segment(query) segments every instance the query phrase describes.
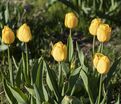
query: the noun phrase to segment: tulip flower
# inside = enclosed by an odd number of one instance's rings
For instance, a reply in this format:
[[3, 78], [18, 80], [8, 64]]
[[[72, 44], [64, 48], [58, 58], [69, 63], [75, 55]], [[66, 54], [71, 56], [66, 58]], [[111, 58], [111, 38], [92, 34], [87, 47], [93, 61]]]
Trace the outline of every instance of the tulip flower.
[[94, 19], [93, 19], [90, 25], [89, 30], [90, 34], [96, 36], [97, 34], [97, 30], [99, 26], [102, 22], [100, 18], [96, 18]]
[[52, 51], [51, 53], [54, 59], [59, 62], [62, 61], [66, 60], [67, 56], [67, 46], [65, 45], [61, 42], [58, 42], [53, 46]]
[[78, 23], [78, 19], [74, 13], [72, 12], [70, 12], [66, 14], [65, 17], [65, 26], [71, 29], [76, 27]]
[[111, 29], [108, 24], [100, 24], [100, 25], [97, 30], [97, 39], [101, 42], [106, 42], [110, 40], [111, 34]]
[[4, 29], [2, 31], [2, 42], [9, 45], [13, 43], [15, 39], [15, 37], [14, 33], [8, 26], [4, 26]]
[[94, 66], [100, 74], [105, 74], [109, 72], [110, 66], [110, 61], [108, 57], [100, 53], [96, 53], [93, 60], [93, 64]]
[[17, 38], [21, 41], [26, 43], [30, 41], [32, 38], [32, 36], [30, 28], [27, 24], [24, 24], [18, 29], [17, 34]]

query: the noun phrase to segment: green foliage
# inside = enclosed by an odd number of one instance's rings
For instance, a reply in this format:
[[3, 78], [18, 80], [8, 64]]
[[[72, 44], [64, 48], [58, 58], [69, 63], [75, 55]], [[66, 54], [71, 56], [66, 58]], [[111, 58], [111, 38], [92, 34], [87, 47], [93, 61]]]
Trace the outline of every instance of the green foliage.
[[[9, 25], [14, 31], [16, 34], [16, 31], [22, 23], [27, 22], [32, 30], [33, 39], [28, 45], [28, 54], [23, 43], [21, 43], [16, 39], [15, 43], [10, 47], [11, 56], [8, 58], [11, 59], [11, 64], [13, 76], [13, 85], [10, 80], [10, 76], [8, 68], [7, 56], [6, 51], [9, 47], [1, 42], [0, 49], [0, 83], [0, 89], [4, 88], [4, 92], [7, 99], [10, 104], [88, 104], [92, 104], [97, 103], [98, 99], [99, 86], [99, 82], [100, 77], [98, 73], [92, 69], [92, 64], [88, 58], [92, 55], [85, 56], [85, 52], [81, 46], [87, 47], [85, 46], [86, 41], [81, 40], [77, 35], [77, 38], [75, 34], [79, 35], [78, 34], [78, 30], [83, 32], [83, 36], [88, 33], [88, 27], [91, 19], [95, 17], [100, 17], [109, 22], [113, 24], [113, 26], [118, 25], [116, 28], [120, 25], [120, 14], [121, 10], [120, 6], [121, 2], [117, 0], [108, 0], [110, 1], [102, 0], [45, 0], [47, 1], [40, 0], [36, 0], [36, 2], [29, 0], [24, 3], [19, 1], [15, 3], [11, 1], [7, 2], [3, 0], [4, 1], [0, 1], [0, 30], [1, 32], [4, 25]], [[115, 51], [119, 54], [121, 52], [118, 52], [120, 48], [116, 48], [115, 45], [118, 42], [114, 43], [113, 44], [105, 44], [104, 52], [112, 58], [112, 65], [109, 73], [103, 76], [102, 87], [102, 91], [100, 99], [100, 104], [106, 104], [112, 101], [111, 96], [117, 96], [114, 103], [119, 104], [120, 102], [120, 96], [117, 91], [116, 95], [111, 93], [114, 86], [117, 86], [117, 77], [118, 75], [120, 80], [120, 63], [121, 58], [117, 56], [119, 55], [114, 55]], [[55, 42], [57, 41], [60, 40], [67, 44], [68, 53], [68, 57], [66, 61], [57, 63], [50, 57], [50, 41]], [[65, 13], [73, 10], [78, 16], [79, 21], [79, 25], [68, 37], [68, 30], [64, 28], [64, 17]], [[75, 36], [78, 42], [75, 48]], [[115, 35], [112, 40], [117, 36], [117, 30], [115, 30]], [[90, 46], [88, 50], [90, 51]], [[3, 88], [1, 87], [3, 83]]]

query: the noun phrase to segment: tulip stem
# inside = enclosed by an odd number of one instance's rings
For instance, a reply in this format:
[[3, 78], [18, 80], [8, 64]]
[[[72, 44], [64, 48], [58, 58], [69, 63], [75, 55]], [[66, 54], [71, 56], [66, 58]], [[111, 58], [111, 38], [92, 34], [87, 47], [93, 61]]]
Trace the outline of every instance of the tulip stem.
[[8, 45], [8, 59], [9, 71], [10, 77], [10, 81], [13, 87], [13, 73], [11, 60], [10, 55], [10, 47]]
[[103, 41], [101, 44], [101, 53], [103, 53]]
[[100, 80], [99, 88], [99, 92], [98, 95], [99, 93], [98, 98], [98, 103], [96, 104], [100, 104], [100, 101], [102, 89], [102, 75], [101, 73]]
[[58, 84], [61, 88], [62, 82], [62, 73], [61, 66], [61, 62], [57, 63], [59, 64], [58, 73], [59, 71], [58, 80]]
[[72, 34], [72, 30], [70, 28], [70, 34], [69, 32], [70, 36]]
[[93, 36], [93, 48], [92, 46], [93, 50], [93, 56], [95, 52], [95, 36]]
[[26, 55], [26, 65], [27, 73], [27, 77], [29, 77], [29, 70], [28, 57], [28, 52], [27, 43], [25, 43]]

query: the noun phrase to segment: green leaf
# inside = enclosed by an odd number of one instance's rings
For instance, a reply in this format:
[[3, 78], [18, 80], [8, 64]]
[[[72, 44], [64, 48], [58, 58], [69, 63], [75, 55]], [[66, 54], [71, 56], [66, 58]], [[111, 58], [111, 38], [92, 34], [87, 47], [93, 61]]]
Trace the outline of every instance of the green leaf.
[[48, 99], [48, 96], [45, 86], [43, 82], [44, 78], [43, 80], [44, 74], [44, 68], [46, 68], [46, 66], [43, 60], [41, 60], [39, 65], [37, 73], [36, 82], [37, 88], [39, 88], [39, 90], [41, 98], [45, 100], [46, 101], [48, 101], [49, 97]]
[[115, 104], [120, 104], [120, 95], [119, 93], [118, 98]]
[[81, 66], [75, 69], [74, 70], [71, 74], [71, 76], [74, 76], [80, 74], [81, 69], [82, 67]]
[[34, 85], [34, 89], [36, 97], [36, 104], [41, 104], [41, 101], [39, 92], [35, 84]]
[[67, 64], [62, 62], [61, 64], [62, 66], [62, 70], [64, 75], [67, 76], [69, 73], [69, 68]]
[[38, 60], [35, 60], [35, 62], [33, 66], [31, 71], [32, 83], [35, 83], [36, 79], [37, 72], [39, 64], [38, 65]]
[[3, 51], [7, 50], [8, 48], [8, 46], [4, 44], [0, 45], [0, 52]]
[[89, 86], [88, 77], [86, 73], [85, 74], [84, 70], [81, 70], [80, 73], [80, 75], [83, 81], [84, 85], [89, 97], [90, 101], [91, 104], [94, 104], [93, 101], [92, 93]]
[[22, 61], [20, 61], [20, 64], [19, 64], [16, 76], [16, 80], [14, 81], [16, 81], [16, 85], [19, 87], [21, 84], [21, 82], [22, 78], [21, 80], [22, 68]]
[[65, 96], [62, 101], [61, 104], [81, 104], [80, 100], [73, 96]]
[[78, 57], [83, 70], [87, 73], [88, 72], [88, 68], [85, 66], [84, 61], [84, 55], [82, 51], [81, 49], [80, 51], [78, 44], [76, 42], [76, 48], [78, 53]]
[[3, 82], [4, 88], [4, 89], [6, 97], [10, 104], [17, 104], [17, 100], [16, 100], [8, 87], [5, 79], [4, 80], [4, 84]]
[[5, 13], [4, 11], [5, 19], [5, 23], [8, 23], [9, 19], [9, 3], [7, 3], [6, 6]]
[[112, 77], [116, 72], [116, 68], [119, 63], [120, 63], [121, 57], [119, 57], [119, 58], [115, 60], [111, 67], [109, 72], [108, 72], [107, 76], [104, 80], [104, 82], [106, 85], [106, 87], [109, 83]]
[[58, 67], [58, 71], [59, 73], [58, 78], [58, 82], [59, 90], [62, 90], [62, 86], [63, 86], [64, 79], [62, 71], [62, 67], [61, 62], [59, 62]]
[[29, 87], [25, 86], [26, 89], [34, 98], [35, 96], [34, 88], [33, 87]]
[[60, 96], [59, 89], [58, 91], [58, 86], [56, 82], [57, 82], [56, 79], [56, 74], [53, 73], [55, 72], [50, 69], [49, 70], [49, 66], [48, 68], [45, 62], [43, 63], [45, 63], [46, 77], [46, 81], [48, 86], [51, 91], [53, 91], [56, 97], [57, 101], [59, 100]]
[[67, 57], [69, 62], [71, 62], [73, 54], [73, 41], [71, 35], [71, 33], [68, 37], [67, 46], [67, 54], [68, 56]]
[[76, 69], [71, 73], [69, 80], [69, 92], [67, 93], [70, 93], [71, 97], [73, 95], [74, 91], [75, 85], [79, 77], [80, 73], [81, 67], [80, 67]]
[[13, 95], [19, 103], [24, 104], [28, 104], [28, 98], [19, 88], [10, 86], [9, 84], [8, 86], [11, 91]]

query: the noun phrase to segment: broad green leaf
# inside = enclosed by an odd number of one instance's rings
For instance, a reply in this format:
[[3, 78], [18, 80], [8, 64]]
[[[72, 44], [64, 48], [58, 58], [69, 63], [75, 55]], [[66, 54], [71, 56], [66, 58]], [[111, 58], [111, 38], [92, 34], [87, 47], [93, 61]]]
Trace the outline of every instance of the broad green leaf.
[[49, 68], [44, 61], [45, 65], [46, 75], [46, 80], [47, 84], [51, 91], [53, 91], [55, 95], [57, 100], [61, 97], [60, 96], [57, 83], [55, 82], [57, 82], [56, 79], [56, 74], [54, 74], [54, 72], [50, 69]]
[[73, 73], [71, 73], [69, 80], [69, 92], [67, 93], [73, 94], [74, 92], [74, 88], [77, 81], [79, 77], [80, 73], [81, 67], [78, 68], [73, 71]]
[[3, 44], [1, 45], [0, 46], [0, 52], [3, 51], [7, 50], [8, 48], [8, 46]]
[[62, 70], [64, 75], [67, 76], [68, 75], [70, 70], [69, 69], [68, 65], [67, 64], [62, 62], [61, 64], [62, 66]]
[[64, 82], [61, 94], [63, 96], [66, 94], [69, 89], [69, 82]]
[[78, 53], [78, 57], [83, 70], [87, 73], [88, 72], [88, 68], [85, 66], [84, 61], [84, 55], [82, 51], [81, 49], [80, 51], [78, 44], [76, 42], [76, 48]]
[[79, 74], [82, 67], [81, 66], [75, 69], [74, 70], [71, 74], [71, 76], [75, 76], [75, 75]]
[[80, 75], [83, 81], [84, 85], [89, 97], [90, 101], [91, 104], [94, 104], [93, 101], [92, 93], [89, 86], [88, 77], [86, 73], [85, 74], [84, 70], [81, 70], [80, 73]]
[[22, 61], [21, 61], [18, 67], [18, 68], [16, 76], [16, 80], [15, 81], [17, 86], [19, 87], [21, 84], [21, 82], [22, 78], [21, 80], [22, 68]]
[[34, 88], [25, 86], [26, 89], [34, 98], [35, 96]]
[[6, 8], [4, 13], [5, 17], [5, 22], [8, 23], [9, 19], [9, 1], [6, 5]]
[[58, 65], [58, 71], [59, 73], [58, 78], [58, 82], [59, 90], [62, 90], [62, 86], [63, 86], [64, 79], [62, 71], [62, 66], [60, 62]]
[[115, 104], [120, 104], [121, 98], [120, 99], [120, 95], [119, 93], [118, 98]]
[[68, 56], [68, 61], [71, 62], [73, 55], [73, 41], [71, 35], [71, 33], [68, 37], [67, 44], [67, 56], [68, 54], [67, 58]]
[[104, 83], [106, 84], [106, 87], [109, 83], [109, 82], [114, 74], [115, 74], [117, 66], [119, 63], [121, 59], [121, 57], [119, 57], [119, 58], [115, 60], [111, 67], [109, 73], [108, 71], [107, 77], [104, 79]]
[[36, 97], [36, 104], [41, 104], [41, 101], [39, 92], [35, 84], [34, 85], [34, 89]]
[[21, 103], [22, 104], [28, 104], [28, 98], [19, 88], [10, 86], [9, 84], [8, 86], [12, 93], [15, 98], [16, 98], [17, 102]]
[[45, 99], [43, 100], [48, 101], [49, 97], [48, 99], [48, 95], [43, 81], [44, 81], [43, 76], [44, 78], [44, 68], [46, 67], [43, 61], [44, 60], [40, 60], [40, 61], [37, 72], [36, 81], [36, 85], [40, 93], [39, 92], [41, 99]]
[[4, 84], [4, 89], [6, 97], [10, 104], [17, 104], [17, 102], [13, 95], [8, 87], [6, 83], [6, 80], [4, 80], [3, 86]]
[[81, 104], [80, 100], [73, 96], [65, 96], [62, 101], [61, 104]]
[[32, 83], [35, 83], [36, 79], [37, 72], [39, 64], [38, 65], [38, 60], [35, 60], [35, 62], [33, 66], [31, 71]]

